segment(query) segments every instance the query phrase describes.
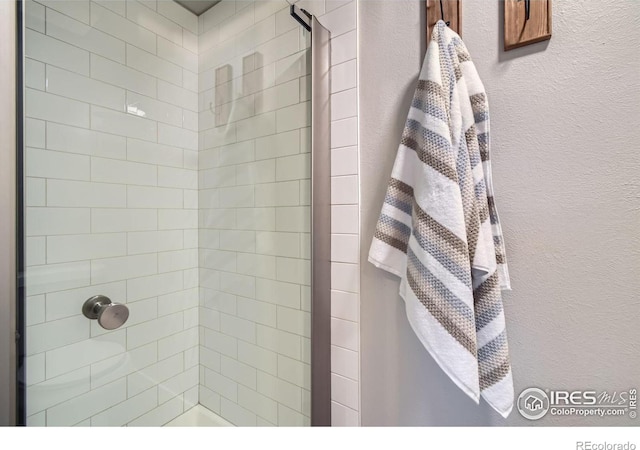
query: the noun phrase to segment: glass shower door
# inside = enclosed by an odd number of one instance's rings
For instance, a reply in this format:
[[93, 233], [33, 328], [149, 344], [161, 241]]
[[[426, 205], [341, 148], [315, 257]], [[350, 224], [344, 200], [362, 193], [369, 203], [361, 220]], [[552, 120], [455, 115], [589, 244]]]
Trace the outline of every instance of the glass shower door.
[[310, 425], [311, 200], [309, 35], [290, 16], [286, 1], [223, 1], [198, 17], [172, 1], [137, 2], [25, 0], [24, 37], [24, 205], [26, 357], [24, 377], [28, 426], [161, 426], [195, 407], [218, 416], [235, 425]]

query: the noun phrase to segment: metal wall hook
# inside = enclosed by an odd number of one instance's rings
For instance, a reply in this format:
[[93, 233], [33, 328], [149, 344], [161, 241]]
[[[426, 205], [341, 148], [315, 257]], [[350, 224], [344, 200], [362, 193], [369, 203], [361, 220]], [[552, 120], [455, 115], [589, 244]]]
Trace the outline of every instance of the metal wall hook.
[[443, 0], [440, 0], [440, 6], [441, 18], [445, 23], [448, 27], [450, 25], [450, 21], [446, 21], [445, 18], [444, 13]]

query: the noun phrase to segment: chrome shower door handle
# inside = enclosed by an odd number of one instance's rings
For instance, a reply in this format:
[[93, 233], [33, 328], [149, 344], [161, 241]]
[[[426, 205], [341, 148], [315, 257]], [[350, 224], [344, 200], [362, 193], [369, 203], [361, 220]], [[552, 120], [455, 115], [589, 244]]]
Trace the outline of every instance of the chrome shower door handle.
[[96, 295], [86, 300], [82, 308], [82, 312], [84, 316], [90, 319], [96, 319], [101, 327], [108, 330], [112, 330], [120, 327], [126, 322], [129, 316], [129, 311], [126, 305], [112, 302], [109, 298], [103, 295]]

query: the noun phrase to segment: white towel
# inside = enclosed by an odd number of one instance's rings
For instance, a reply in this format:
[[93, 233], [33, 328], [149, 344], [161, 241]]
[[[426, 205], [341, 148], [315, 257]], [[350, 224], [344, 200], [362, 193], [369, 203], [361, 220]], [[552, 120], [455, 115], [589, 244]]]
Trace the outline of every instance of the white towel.
[[461, 38], [440, 20], [434, 28], [393, 169], [387, 192], [369, 254], [369, 262], [401, 278], [400, 294], [404, 300], [409, 321], [417, 336], [440, 366], [457, 385], [477, 403], [481, 396], [505, 418], [511, 412], [514, 398], [501, 291], [510, 288], [501, 229], [494, 202], [489, 155], [489, 122], [488, 105], [484, 87]]

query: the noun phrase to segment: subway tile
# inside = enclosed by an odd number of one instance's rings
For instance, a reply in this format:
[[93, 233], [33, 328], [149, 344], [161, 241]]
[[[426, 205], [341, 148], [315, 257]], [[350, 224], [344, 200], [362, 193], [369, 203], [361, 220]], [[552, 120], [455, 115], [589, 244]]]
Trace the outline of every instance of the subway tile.
[[299, 427], [306, 426], [310, 426], [310, 421], [309, 417], [305, 416], [299, 412], [293, 410], [281, 404], [278, 404], [278, 425], [281, 427], [292, 427], [294, 426]]
[[[25, 32], [25, 56], [39, 61], [69, 70], [84, 75], [89, 75], [89, 65], [90, 54], [86, 51], [35, 31], [28, 29]], [[35, 3], [32, 0], [28, 3]]]
[[193, 131], [160, 123], [158, 126], [158, 143], [188, 149], [196, 151], [198, 148], [198, 133]]
[[276, 182], [276, 164], [275, 160], [262, 160], [264, 161], [251, 162], [242, 164], [236, 166], [236, 182], [240, 185], [253, 184], [251, 185]]
[[[204, 206], [199, 212], [199, 226], [203, 228], [211, 228], [218, 229], [222, 232], [222, 230], [231, 230], [236, 228], [236, 216], [237, 210], [232, 208], [228, 209], [204, 209]], [[223, 249], [230, 249], [237, 244], [233, 242], [228, 242], [228, 234], [221, 237], [221, 244], [219, 247]], [[245, 233], [240, 235], [249, 238], [249, 234]], [[254, 242], [256, 238], [252, 237], [250, 241]], [[247, 241], [245, 239], [245, 247]], [[254, 243], [250, 244], [254, 247]], [[239, 231], [234, 232], [239, 233]]]
[[262, 372], [258, 372], [258, 392], [282, 404], [299, 412], [302, 410], [302, 389], [288, 382], [266, 373]]
[[163, 382], [158, 385], [158, 400], [161, 404], [173, 398], [198, 385], [198, 375], [199, 367], [193, 367]]
[[236, 183], [236, 172], [235, 167], [222, 167], [220, 168], [216, 168], [200, 171], [199, 178], [200, 188], [205, 189], [229, 186], [234, 186]]
[[148, 185], [155, 186], [157, 183], [157, 168], [151, 165], [111, 159], [97, 158], [91, 158], [91, 177], [92, 181], [99, 182], [124, 184], [133, 185]]
[[96, 415], [91, 418], [91, 426], [98, 427], [102, 426], [107, 427], [122, 426], [152, 410], [158, 405], [158, 391], [155, 389], [149, 389], [140, 394], [133, 396], [122, 402]]
[[51, 378], [70, 371], [80, 368], [85, 367], [89, 370], [89, 365], [113, 356], [122, 354], [125, 350], [125, 330], [119, 330], [114, 332], [90, 339], [86, 339], [79, 342], [64, 346], [59, 346], [47, 352], [46, 357], [46, 368], [47, 378]]
[[357, 351], [350, 350], [333, 345], [331, 347], [331, 369], [333, 373], [355, 380], [359, 380], [359, 356]]
[[183, 326], [182, 313], [176, 313], [171, 315], [161, 317], [147, 322], [132, 326], [126, 329], [127, 337], [127, 349], [129, 350], [150, 343], [182, 331]]
[[[209, 349], [204, 346], [204, 342], [203, 341], [199, 347], [199, 358], [201, 365], [214, 371], [219, 373], [221, 370], [221, 355], [217, 352]], [[231, 361], [235, 361], [235, 359], [228, 358]], [[204, 380], [201, 380], [201, 384], [203, 384]], [[230, 378], [235, 379], [235, 376]]]
[[268, 232], [266, 231], [258, 231], [256, 234], [256, 252], [260, 254], [278, 256], [295, 257], [299, 257], [300, 253], [300, 243], [298, 234], [294, 233]]
[[[256, 339], [256, 325], [254, 322], [246, 320], [233, 316], [222, 313], [220, 315], [220, 326], [221, 332], [227, 335], [235, 337], [240, 340], [252, 343], [255, 343]], [[240, 353], [240, 341], [238, 341], [238, 353]]]
[[179, 107], [144, 96], [131, 92], [127, 92], [126, 107], [126, 112], [131, 115], [136, 116], [143, 117], [147, 119], [154, 120], [176, 126], [182, 126], [183, 117], [182, 116], [182, 111]]
[[309, 53], [305, 50], [282, 58], [275, 63], [275, 78], [276, 84], [284, 83], [301, 77], [310, 74], [311, 65], [308, 59]]
[[46, 145], [48, 149], [52, 150], [118, 159], [125, 159], [127, 154], [126, 139], [125, 137], [59, 124], [47, 122], [46, 127]]
[[[329, 12], [328, 12], [322, 16], [322, 22], [325, 27], [331, 31], [332, 40], [345, 33], [356, 29], [356, 2], [352, 1]], [[334, 41], [334, 45], [340, 45]]]
[[115, 13], [107, 8], [112, 1], [102, 2], [102, 6], [94, 2], [91, 8], [91, 25], [96, 28], [104, 32], [151, 53], [155, 53], [156, 49], [156, 37], [154, 33], [126, 19], [120, 14]]
[[183, 359], [181, 353], [173, 356], [134, 372], [127, 376], [127, 390], [129, 396], [133, 396], [145, 391], [150, 388], [158, 386], [157, 384], [178, 374], [184, 370]]
[[51, 321], [74, 316], [78, 314], [78, 305], [82, 304], [89, 298], [98, 293], [106, 296], [117, 302], [121, 303], [126, 301], [126, 284], [123, 282], [115, 282], [106, 284], [96, 284], [89, 286], [54, 292], [46, 293], [46, 320]]
[[253, 186], [239, 186], [235, 187], [228, 187], [219, 189], [220, 195], [220, 207], [224, 208], [235, 207], [235, 208], [250, 207], [254, 207], [254, 190]]
[[331, 122], [331, 144], [333, 148], [345, 147], [357, 145], [357, 133], [358, 129], [357, 124], [357, 118], [353, 117], [354, 118], [345, 119]]
[[220, 250], [229, 250], [241, 252], [254, 252], [256, 248], [256, 237], [254, 231], [224, 230], [220, 230]]
[[284, 258], [278, 257], [276, 264], [276, 280], [303, 285], [310, 285], [311, 281], [311, 264], [309, 260], [290, 258]]
[[49, 236], [47, 239], [47, 263], [58, 263], [111, 257], [122, 256], [126, 256], [126, 235], [123, 233], [109, 233], [105, 234], [90, 234], [58, 236]]
[[166, 125], [161, 124], [133, 115], [115, 111], [96, 106], [91, 106], [91, 127], [96, 130], [144, 140], [155, 141], [158, 134], [159, 128]]
[[[198, 113], [186, 110], [182, 110], [182, 127], [192, 131], [198, 131], [199, 124], [198, 121]], [[197, 164], [194, 168], [197, 168]]]
[[[91, 261], [91, 280], [92, 284], [96, 284], [105, 283], [137, 277], [141, 277], [156, 273], [157, 267], [157, 255], [152, 254], [146, 255], [137, 255], [124, 257], [110, 258]], [[153, 296], [149, 295], [147, 298]]]
[[204, 384], [205, 387], [212, 390], [225, 398], [232, 400], [233, 402], [237, 401], [237, 384], [235, 381], [208, 369], [205, 369]]
[[89, 336], [89, 322], [83, 323], [83, 316], [77, 314], [76, 316], [51, 322], [47, 322], [28, 327], [29, 338], [27, 342], [26, 351], [27, 355], [31, 355], [87, 339]]
[[255, 299], [282, 306], [286, 306], [295, 309], [299, 309], [301, 304], [300, 286], [296, 284], [282, 282], [258, 278], [256, 281], [256, 294]]
[[47, 7], [81, 22], [88, 24], [90, 20], [90, 2], [87, 0], [54, 0], [52, 1], [47, 1], [46, 4]]
[[198, 73], [198, 58], [196, 54], [158, 35], [157, 52], [158, 57], [177, 65], [193, 73]]
[[359, 267], [357, 264], [342, 263], [332, 262], [331, 264], [332, 282], [332, 289], [348, 292], [359, 293], [360, 286]]
[[27, 404], [26, 403], [27, 414], [31, 415], [47, 409], [51, 407], [69, 400], [79, 395], [89, 392], [90, 386], [89, 367], [85, 367], [56, 377], [50, 378], [40, 383], [28, 387]]
[[298, 155], [290, 156], [276, 159], [276, 182], [286, 181], [304, 179], [309, 179], [311, 176], [311, 159], [309, 154]]
[[45, 427], [46, 425], [46, 413], [47, 412], [43, 411], [42, 412], [28, 416], [26, 420], [26, 425], [30, 427]]
[[339, 92], [331, 95], [331, 120], [333, 121], [357, 116], [357, 92], [355, 88]]
[[28, 118], [25, 118], [25, 144], [27, 147], [46, 148], [46, 126], [47, 122], [40, 120]]
[[311, 387], [311, 372], [310, 365], [302, 362], [297, 359], [293, 359], [282, 355], [278, 355], [278, 371], [277, 376], [282, 379], [298, 386], [308, 389]]
[[130, 208], [172, 208], [177, 209], [183, 207], [183, 195], [181, 190], [168, 188], [155, 187], [127, 186], [127, 206]]
[[26, 289], [28, 296], [85, 286], [90, 285], [90, 263], [86, 261], [78, 262], [29, 267], [26, 272], [29, 279]]
[[46, 237], [30, 237], [26, 239], [25, 244], [25, 256], [26, 266], [35, 266], [45, 264], [46, 260]]
[[275, 208], [243, 208], [236, 210], [236, 228], [240, 230], [256, 230], [275, 231]]
[[294, 130], [284, 133], [280, 133], [255, 140], [255, 159], [258, 160], [294, 155], [300, 152], [300, 130]]
[[188, 250], [181, 250], [159, 253], [158, 256], [158, 271], [161, 273], [187, 269], [197, 267], [198, 259], [198, 253], [196, 249], [190, 249]]
[[332, 317], [358, 322], [359, 320], [359, 299], [358, 294], [333, 290], [331, 292], [331, 311]]
[[300, 204], [300, 185], [298, 181], [290, 181], [288, 182], [282, 182], [267, 184], [263, 184], [256, 188], [255, 195], [255, 206], [261, 207], [278, 206], [296, 206]]
[[220, 331], [220, 316], [219, 312], [208, 308], [201, 307], [199, 310], [199, 325], [203, 327], [217, 331]]
[[331, 406], [332, 426], [352, 427], [356, 427], [360, 425], [359, 420], [359, 416], [358, 411], [354, 410], [332, 400]]
[[182, 86], [182, 68], [179, 66], [131, 45], [127, 45], [127, 56], [126, 65], [139, 71], [166, 81], [179, 86]]
[[[122, 349], [119, 353], [95, 363], [91, 364], [91, 384], [93, 388], [106, 384], [140, 370], [145, 368], [157, 362], [158, 358], [157, 344], [154, 342], [124, 353], [124, 338], [122, 344]], [[123, 336], [125, 331], [122, 331]]]
[[357, 411], [359, 408], [358, 382], [341, 376], [334, 373], [331, 374], [331, 396], [332, 400], [350, 408]]
[[119, 209], [111, 208], [105, 209], [93, 208], [91, 211], [91, 231], [94, 233], [108, 232], [141, 231], [156, 230], [158, 224], [156, 211], [144, 209]]
[[177, 23], [177, 24], [193, 33], [198, 33], [198, 17], [194, 14], [172, 1], [160, 1], [157, 5], [157, 12], [161, 15]]
[[[158, 315], [162, 316], [192, 308], [198, 306], [198, 293], [197, 289], [189, 289], [164, 295], [158, 296]], [[193, 342], [197, 344], [197, 340]]]
[[[183, 47], [187, 50], [197, 55], [198, 53], [198, 37], [197, 33], [193, 33], [187, 30], [188, 29], [183, 29]], [[196, 65], [197, 63], [197, 57], [196, 59]]]
[[159, 230], [174, 229], [197, 229], [198, 225], [198, 211], [194, 209], [164, 209], [158, 211], [158, 226]]
[[96, 4], [100, 5], [124, 17], [126, 14], [126, 4], [127, 0], [91, 0]]
[[200, 384], [199, 387], [199, 400], [200, 404], [216, 414], [220, 414], [220, 404], [221, 398], [219, 394], [207, 388]]
[[119, 185], [100, 183], [93, 183], [74, 181], [55, 180], [49, 179], [47, 182], [47, 206], [64, 207], [126, 207], [126, 187]]
[[[275, 279], [276, 271], [275, 266], [276, 258], [272, 256], [248, 253], [237, 253], [237, 272], [243, 274], [257, 277]], [[275, 310], [274, 312], [274, 323], [275, 321]]]
[[162, 80], [158, 80], [157, 99], [189, 110], [194, 112], [198, 112], [198, 94], [189, 90]]
[[183, 150], [179, 148], [155, 143], [142, 140], [127, 138], [127, 158], [128, 160], [163, 166], [179, 167], [183, 167]]
[[351, 60], [340, 64], [333, 64], [331, 68], [331, 92], [334, 93], [340, 92], [348, 89], [355, 88], [357, 84], [357, 74], [356, 59]]
[[47, 92], [85, 102], [121, 111], [124, 111], [125, 105], [125, 91], [118, 87], [61, 69], [49, 65], [46, 72], [47, 82]]
[[332, 205], [331, 220], [332, 223], [331, 228], [332, 233], [358, 234], [359, 230], [359, 211], [357, 205]]
[[91, 77], [147, 96], [155, 97], [157, 83], [156, 78], [152, 76], [102, 57], [95, 54], [91, 54]]
[[331, 245], [331, 261], [336, 262], [352, 263], [357, 264], [359, 261], [359, 241], [357, 235], [345, 234], [332, 234]]
[[258, 393], [253, 389], [242, 386], [238, 386], [238, 404], [243, 407], [263, 418], [271, 423], [277, 423], [278, 405], [276, 401]]
[[359, 349], [359, 336], [358, 325], [356, 322], [346, 321], [341, 319], [333, 318], [331, 320], [331, 344], [357, 352]]
[[41, 91], [45, 91], [45, 82], [46, 78], [45, 73], [45, 64], [39, 61], [34, 60], [29, 58], [25, 58], [24, 63], [24, 83], [26, 87], [36, 89]]
[[178, 291], [183, 288], [183, 281], [182, 272], [171, 272], [132, 279], [127, 280], [127, 287], [128, 301], [134, 301], [140, 299], [153, 297]]
[[124, 64], [125, 56], [125, 43], [94, 28], [50, 9], [47, 13], [47, 35], [48, 35], [73, 45], [91, 52], [102, 55], [107, 58]]
[[150, 10], [141, 4], [135, 1], [128, 1], [126, 11], [127, 18], [141, 26], [146, 28], [158, 35], [166, 38], [178, 44], [182, 45], [182, 32], [181, 27], [177, 24], [159, 14]]
[[243, 387], [247, 387], [255, 390], [257, 383], [257, 369], [249, 365], [243, 363], [232, 358], [221, 356], [221, 362], [220, 371], [222, 375], [237, 382], [238, 384], [244, 386], [238, 386], [238, 388]]
[[358, 174], [358, 156], [357, 147], [345, 147], [331, 150], [331, 176], [355, 175]]
[[236, 315], [236, 296], [232, 294], [201, 288], [201, 304], [205, 307], [229, 314]]
[[357, 34], [356, 30], [354, 30], [331, 39], [331, 60], [333, 65], [335, 65], [357, 58]]
[[342, 204], [358, 204], [359, 195], [358, 176], [356, 175], [349, 176], [333, 177], [331, 179], [331, 197], [333, 205]]
[[252, 161], [255, 159], [254, 154], [255, 156], [254, 142], [252, 141], [239, 142], [241, 143], [227, 145], [219, 149], [218, 156], [218, 166], [224, 166], [247, 163]]
[[277, 327], [278, 329], [302, 336], [306, 337], [310, 337], [311, 320], [309, 312], [302, 311], [284, 307], [278, 305], [277, 310]]
[[74, 180], [83, 181], [89, 181], [89, 157], [80, 155], [75, 155], [68, 153], [31, 148], [27, 148], [25, 152], [26, 154], [26, 175], [36, 177]]
[[52, 94], [39, 91], [28, 88], [25, 91], [25, 100], [26, 114], [28, 117], [82, 127], [88, 128], [90, 123], [89, 106], [88, 104]]
[[24, 1], [25, 26], [30, 29], [37, 31], [41, 33], [45, 33], [45, 6], [32, 0]]
[[31, 386], [41, 382], [45, 380], [45, 353], [41, 353], [26, 357], [25, 361], [26, 373], [26, 382], [27, 386]]
[[247, 427], [248, 426], [257, 426], [257, 418], [254, 413], [223, 397], [221, 400], [220, 414], [224, 417], [228, 418], [230, 422], [237, 426]]
[[311, 102], [303, 102], [277, 110], [276, 114], [277, 132], [280, 133], [309, 126], [311, 122]]
[[41, 294], [41, 295], [27, 297], [24, 303], [25, 307], [25, 320], [26, 326], [34, 325], [45, 322], [46, 318], [45, 309], [46, 311], [45, 295]]
[[[183, 234], [182, 230], [171, 230], [167, 231], [158, 231], [136, 232], [128, 233], [128, 254], [152, 253], [164, 251], [177, 250], [183, 248]], [[152, 209], [151, 213], [156, 213]]]
[[204, 346], [219, 353], [233, 358], [237, 358], [237, 338], [233, 337], [233, 336], [218, 332], [214, 330], [206, 329], [205, 332]]
[[128, 423], [128, 427], [156, 427], [164, 425], [183, 413], [183, 399], [181, 395], [170, 400], [155, 408], [134, 420]]
[[286, 207], [276, 208], [276, 230], [280, 232], [310, 232], [311, 211], [309, 207], [303, 206], [299, 206], [297, 207]]
[[182, 87], [192, 92], [197, 93], [198, 91], [198, 75], [187, 70], [183, 68], [183, 82]]
[[257, 345], [275, 352], [295, 359], [299, 359], [301, 355], [301, 343], [300, 336], [273, 328], [261, 325], [257, 325]]
[[259, 115], [246, 119], [237, 122], [237, 137], [239, 141], [252, 139], [276, 133], [276, 117], [274, 112]]

